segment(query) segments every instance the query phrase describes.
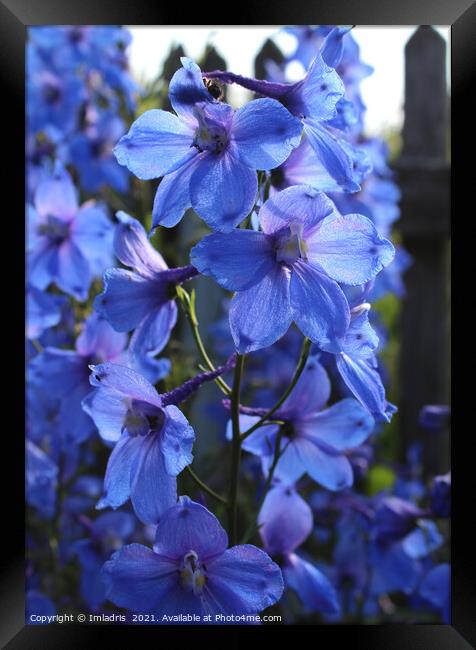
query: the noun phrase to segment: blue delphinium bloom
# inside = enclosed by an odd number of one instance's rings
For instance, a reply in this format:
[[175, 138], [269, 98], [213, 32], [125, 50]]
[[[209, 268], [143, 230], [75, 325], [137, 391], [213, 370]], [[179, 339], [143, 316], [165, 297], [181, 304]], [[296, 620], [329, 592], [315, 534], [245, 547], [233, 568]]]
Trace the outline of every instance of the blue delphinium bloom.
[[88, 537], [77, 541], [74, 545], [82, 570], [80, 584], [81, 593], [83, 600], [92, 611], [97, 611], [106, 599], [106, 593], [101, 574], [101, 569], [106, 559], [110, 556], [111, 552], [116, 551], [128, 541], [134, 531], [136, 521], [133, 515], [125, 512], [107, 512], [102, 514], [92, 522], [88, 531]]
[[95, 388], [83, 401], [83, 408], [93, 419], [101, 436], [107, 443], [116, 443], [107, 465], [104, 486], [104, 495], [96, 507], [101, 508], [109, 507], [118, 508], [130, 498], [137, 516], [145, 523], [156, 524], [165, 511], [176, 503], [176, 477], [192, 460], [192, 448], [195, 435], [186, 418], [175, 405], [163, 406], [162, 400], [156, 390], [142, 375], [127, 367], [109, 363], [92, 366], [90, 381]]
[[26, 303], [26, 329], [27, 337], [35, 339], [39, 338], [45, 330], [58, 324], [61, 320], [62, 310], [66, 300], [65, 296], [60, 296], [44, 292], [31, 285], [27, 290]]
[[47, 519], [51, 519], [54, 515], [57, 496], [58, 467], [54, 461], [45, 452], [32, 442], [29, 439], [26, 443], [26, 499], [28, 504], [35, 509], [40, 516]]
[[330, 613], [337, 613], [339, 609], [336, 592], [333, 586], [326, 576], [316, 567], [302, 558], [294, 552], [311, 534], [313, 526], [313, 518], [311, 509], [298, 493], [291, 483], [279, 482], [274, 485], [265, 498], [258, 517], [258, 523], [260, 527], [260, 534], [266, 551], [273, 556], [279, 557], [282, 563], [285, 585], [290, 588], [298, 594], [306, 610]]
[[55, 397], [60, 403], [58, 421], [58, 430], [63, 438], [80, 443], [90, 437], [94, 431], [94, 424], [81, 408], [81, 401], [91, 390], [89, 382], [89, 364], [123, 358], [128, 335], [115, 332], [99, 314], [92, 313], [86, 321], [82, 331], [76, 341], [76, 350], [70, 350], [52, 347], [47, 347], [30, 363], [29, 380], [31, 384], [46, 392], [45, 399], [50, 400]]
[[[330, 397], [331, 387], [327, 373], [315, 358], [311, 358], [291, 394], [274, 415], [285, 422], [281, 445], [283, 452], [276, 466], [275, 475], [295, 483], [305, 472], [314, 480], [330, 490], [340, 490], [353, 484], [352, 468], [345, 452], [362, 444], [371, 434], [374, 424], [374, 420], [358, 401], [351, 398], [342, 400], [327, 408], [324, 408]], [[265, 471], [269, 469], [273, 459], [279, 425], [266, 425], [256, 430], [243, 441], [243, 449], [262, 457]], [[253, 425], [259, 418], [255, 416], [241, 415], [240, 420], [242, 432]]]
[[70, 176], [60, 163], [57, 163], [53, 175], [39, 184], [35, 193], [34, 206], [29, 206], [27, 217], [27, 265], [30, 283], [40, 289], [45, 289], [52, 281], [63, 291], [71, 295], [78, 300], [85, 300], [93, 277], [99, 275], [112, 260], [112, 243], [114, 226], [102, 208], [90, 201], [78, 207], [76, 190]]
[[378, 337], [368, 321], [368, 312], [371, 306], [367, 303], [363, 303], [352, 308], [348, 328], [343, 336], [338, 336], [331, 340], [321, 342], [320, 348], [324, 351], [334, 355], [337, 369], [342, 379], [349, 390], [376, 419], [390, 421], [396, 407], [387, 401], [384, 386], [377, 367], [377, 361], [375, 354], [378, 344]]
[[84, 129], [73, 136], [69, 145], [69, 152], [71, 163], [77, 168], [81, 186], [88, 192], [97, 192], [104, 186], [110, 186], [119, 192], [126, 193], [129, 186], [129, 176], [126, 170], [118, 164], [113, 154], [113, 147], [125, 131], [125, 124], [117, 115], [110, 111], [99, 111], [90, 109], [88, 113], [87, 124]]
[[278, 100], [294, 115], [301, 120], [304, 132], [317, 157], [335, 182], [346, 192], [357, 192], [361, 186], [353, 179], [353, 159], [347, 154], [352, 145], [342, 146], [342, 140], [334, 131], [345, 130], [355, 122], [350, 104], [344, 97], [344, 84], [334, 68], [325, 61], [321, 52], [317, 52], [304, 78], [296, 83], [273, 82], [248, 78], [230, 72], [216, 71], [204, 73], [206, 76], [228, 83], [235, 83], [264, 96]]
[[151, 245], [140, 222], [123, 212], [118, 212], [116, 216], [119, 222], [114, 236], [114, 250], [117, 257], [124, 265], [131, 267], [133, 271], [118, 268], [108, 269], [104, 275], [105, 290], [94, 301], [95, 308], [110, 324], [116, 331], [123, 332], [135, 330], [130, 343], [130, 351], [135, 355], [141, 356], [158, 354], [167, 343], [177, 318], [177, 308], [174, 300], [175, 286], [197, 275], [197, 271], [191, 266], [169, 270], [163, 258]]
[[237, 292], [232, 301], [229, 315], [231, 332], [237, 349], [240, 353], [247, 353], [270, 345], [283, 336], [293, 321], [306, 336], [319, 345], [344, 335], [350, 323], [350, 313], [347, 300], [338, 283], [353, 285], [365, 284], [393, 259], [394, 249], [389, 241], [379, 236], [371, 222], [365, 217], [356, 214], [340, 215], [333, 202], [322, 193], [309, 186], [295, 186], [286, 189], [269, 199], [260, 210], [259, 216], [262, 232], [239, 230], [228, 234], [214, 233], [206, 237], [190, 251], [192, 264], [203, 274], [212, 276], [219, 285], [228, 290]]
[[132, 544], [115, 553], [103, 568], [108, 598], [117, 605], [136, 612], [153, 612], [160, 623], [167, 622], [166, 616], [170, 617], [182, 614], [211, 615], [211, 624], [217, 624], [214, 616], [220, 614], [255, 615], [278, 601], [282, 595], [283, 583], [280, 569], [265, 552], [249, 544], [235, 546], [229, 549], [227, 535], [215, 516], [203, 506], [192, 501], [187, 497], [181, 497], [180, 502], [165, 513], [157, 526], [154, 551], [140, 544]]
[[153, 227], [160, 225], [170, 227], [177, 224], [187, 208], [192, 207], [211, 228], [225, 232], [230, 231], [249, 214], [255, 201], [258, 188], [256, 170], [274, 169], [285, 160], [293, 148], [299, 144], [302, 126], [279, 102], [269, 99], [251, 101], [235, 112], [231, 106], [215, 101], [205, 88], [199, 67], [190, 59], [182, 58], [183, 68], [176, 72], [170, 83], [169, 92], [170, 101], [177, 115], [158, 109], [146, 111], [132, 125], [128, 134], [121, 139], [115, 149], [117, 161], [143, 180], [164, 176], [156, 195], [153, 208]]
[[419, 588], [420, 595], [442, 614], [443, 623], [447, 624], [451, 624], [451, 568], [449, 563], [442, 563], [434, 567], [425, 575]]

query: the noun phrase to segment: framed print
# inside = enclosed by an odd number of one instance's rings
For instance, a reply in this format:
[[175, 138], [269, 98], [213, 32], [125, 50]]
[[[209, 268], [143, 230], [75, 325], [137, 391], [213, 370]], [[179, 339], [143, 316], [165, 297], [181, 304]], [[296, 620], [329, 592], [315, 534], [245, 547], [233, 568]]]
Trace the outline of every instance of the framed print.
[[200, 636], [235, 643], [316, 628], [316, 640], [350, 641], [361, 648], [470, 649], [476, 642], [476, 578], [470, 532], [474, 519], [474, 480], [465, 426], [454, 427], [462, 410], [460, 377], [451, 364], [452, 258], [472, 259], [451, 249], [454, 215], [464, 215], [463, 194], [470, 189], [471, 119], [458, 114], [471, 102], [476, 9], [468, 1], [386, 4], [274, 7], [243, 8], [241, 25], [180, 25], [170, 12], [140, 3], [1, 2], [1, 26], [5, 55], [0, 65], [8, 109], [5, 190], [12, 203], [9, 214], [24, 214], [24, 230], [11, 223], [8, 237], [26, 251], [8, 273], [23, 282], [25, 335], [10, 322], [21, 309], [5, 309], [7, 351], [24, 350], [24, 364], [10, 363], [22, 376], [5, 378], [12, 387], [24, 384], [24, 404], [4, 406], [11, 413], [25, 409], [25, 434], [12, 433], [5, 459], [13, 469], [4, 489], [18, 516], [6, 522], [1, 639], [5, 648], [104, 646], [128, 634], [151, 642]]

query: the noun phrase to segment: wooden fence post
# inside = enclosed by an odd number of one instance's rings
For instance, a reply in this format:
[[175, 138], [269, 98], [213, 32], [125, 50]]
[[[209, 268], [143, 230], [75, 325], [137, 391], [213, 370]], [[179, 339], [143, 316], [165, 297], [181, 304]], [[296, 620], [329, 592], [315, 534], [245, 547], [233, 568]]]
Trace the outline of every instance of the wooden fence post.
[[420, 26], [408, 41], [405, 50], [405, 109], [402, 153], [396, 165], [402, 195], [400, 228], [403, 245], [413, 257], [413, 264], [405, 275], [407, 295], [403, 303], [400, 366], [399, 430], [402, 460], [409, 445], [418, 439], [423, 442], [424, 466], [428, 475], [449, 470], [449, 434], [432, 434], [421, 429], [418, 422], [420, 409], [426, 404], [447, 404], [449, 400], [449, 249], [450, 171], [448, 161], [449, 122], [446, 83], [446, 45], [444, 39], [430, 26]]

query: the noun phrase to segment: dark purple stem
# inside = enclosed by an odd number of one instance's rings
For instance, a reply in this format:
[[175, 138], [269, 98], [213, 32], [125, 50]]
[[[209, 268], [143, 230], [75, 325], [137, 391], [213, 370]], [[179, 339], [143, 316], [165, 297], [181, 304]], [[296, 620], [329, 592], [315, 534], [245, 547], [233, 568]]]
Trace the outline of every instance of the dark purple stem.
[[[248, 415], [262, 417], [267, 414], [269, 410], [268, 408], [250, 407], [245, 406], [240, 404], [239, 407], [239, 412], [243, 414]], [[228, 399], [223, 399], [222, 404], [227, 410], [231, 410], [231, 401]]]
[[228, 359], [224, 365], [218, 367], [213, 371], [209, 371], [201, 373], [183, 383], [182, 385], [168, 392], [161, 394], [161, 397], [163, 406], [174, 405], [178, 405], [195, 393], [202, 384], [215, 380], [216, 378], [224, 373], [233, 369], [236, 363], [236, 353], [233, 353]]
[[227, 84], [235, 83], [247, 89], [266, 96], [279, 100], [290, 91], [292, 84], [287, 84], [276, 82], [272, 82], [245, 77], [226, 71], [215, 70], [210, 72], [203, 72], [201, 76], [211, 79], [215, 79]]
[[161, 271], [161, 276], [173, 284], [178, 285], [200, 274], [199, 272], [195, 267], [191, 265], [186, 266], [168, 269]]

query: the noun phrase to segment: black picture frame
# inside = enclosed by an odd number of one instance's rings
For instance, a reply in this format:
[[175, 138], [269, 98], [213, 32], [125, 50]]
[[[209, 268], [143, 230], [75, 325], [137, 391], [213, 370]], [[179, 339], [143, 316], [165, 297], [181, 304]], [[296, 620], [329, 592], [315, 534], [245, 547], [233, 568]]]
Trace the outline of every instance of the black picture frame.
[[[229, 5], [244, 26], [274, 24], [451, 25], [452, 129], [452, 216], [465, 214], [465, 198], [475, 185], [468, 162], [474, 155], [473, 121], [475, 113], [470, 104], [474, 95], [473, 72], [476, 62], [476, 6], [469, 0], [407, 0], [396, 3], [389, 0], [348, 0], [309, 3], [301, 0], [286, 3], [276, 0], [272, 3], [255, 3], [251, 6]], [[26, 30], [28, 25], [51, 24], [80, 24], [179, 25], [185, 16], [198, 24], [220, 24], [224, 8], [202, 3], [188, 8], [136, 0], [0, 0], [0, 73], [3, 102], [8, 107], [8, 117], [2, 129], [9, 143], [3, 157], [7, 167], [2, 175], [5, 198], [9, 199], [11, 216], [4, 215], [8, 227], [4, 231], [9, 247], [23, 249], [24, 179], [24, 75]], [[15, 429], [3, 430], [3, 436], [9, 438], [3, 461], [12, 467], [2, 494], [11, 507], [12, 515], [4, 514], [3, 542], [6, 547], [2, 554], [0, 590], [0, 643], [10, 650], [25, 648], [80, 648], [111, 647], [116, 638], [125, 644], [124, 634], [154, 642], [187, 636], [194, 642], [203, 634], [212, 635], [217, 642], [225, 636], [233, 648], [249, 637], [262, 642], [264, 637], [278, 633], [281, 643], [289, 633], [295, 644], [296, 627], [186, 628], [170, 628], [67, 624], [42, 627], [24, 625], [24, 440], [16, 417]], [[353, 648], [388, 650], [467, 650], [476, 645], [476, 568], [472, 528], [476, 524], [475, 509], [476, 480], [470, 451], [472, 426], [466, 426], [459, 412], [464, 410], [465, 401], [461, 394], [462, 382], [453, 364], [453, 412], [452, 447], [453, 491], [452, 540], [452, 625], [320, 626], [313, 635], [315, 643], [351, 643]], [[8, 318], [8, 353], [12, 354], [11, 363], [6, 362], [9, 385], [14, 384], [15, 389], [8, 392], [7, 410], [18, 414], [23, 407], [23, 324], [13, 325]], [[16, 253], [8, 268], [10, 295], [7, 300], [16, 319], [24, 317], [22, 291], [13, 280], [23, 283], [24, 267], [21, 254]], [[453, 269], [456, 273], [463, 256], [456, 236]], [[452, 312], [459, 300], [454, 298]], [[475, 217], [466, 213], [467, 220]]]

